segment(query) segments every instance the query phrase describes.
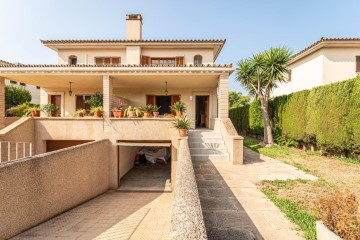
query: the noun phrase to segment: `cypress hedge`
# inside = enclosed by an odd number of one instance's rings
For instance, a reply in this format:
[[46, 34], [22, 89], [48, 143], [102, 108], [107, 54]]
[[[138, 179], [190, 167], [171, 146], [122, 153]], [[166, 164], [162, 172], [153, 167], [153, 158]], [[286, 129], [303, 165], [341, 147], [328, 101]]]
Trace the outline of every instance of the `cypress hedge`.
[[[302, 144], [308, 143], [313, 144], [325, 151], [332, 152], [343, 152], [347, 154], [354, 155], [360, 154], [360, 77], [357, 78], [335, 83], [274, 98], [269, 103], [269, 111], [273, 129], [279, 129], [282, 136], [296, 141]], [[239, 133], [245, 135], [263, 135], [263, 123], [259, 101], [254, 101], [250, 104], [242, 107], [231, 109], [229, 115]]]

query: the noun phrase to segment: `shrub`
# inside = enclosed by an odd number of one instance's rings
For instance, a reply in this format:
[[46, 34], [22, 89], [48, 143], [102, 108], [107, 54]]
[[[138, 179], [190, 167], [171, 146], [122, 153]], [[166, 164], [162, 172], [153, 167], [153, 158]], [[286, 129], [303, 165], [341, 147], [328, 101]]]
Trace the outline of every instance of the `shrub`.
[[8, 105], [13, 106], [17, 106], [27, 102], [30, 102], [32, 99], [30, 92], [26, 89], [22, 87], [18, 87], [13, 85], [6, 85], [5, 88], [5, 104]]
[[[334, 153], [335, 152], [342, 153], [346, 156], [355, 157], [360, 154], [360, 76], [354, 79], [318, 87], [311, 90], [306, 90], [274, 98], [269, 103], [269, 111], [273, 129], [278, 128], [282, 136], [300, 143], [309, 143], [314, 144], [324, 152]], [[229, 115], [239, 133], [246, 135], [262, 135], [263, 121], [261, 115], [260, 107], [258, 101], [254, 101], [246, 106], [229, 110]]]
[[92, 108], [102, 107], [103, 105], [103, 94], [102, 94], [98, 92], [97, 92], [84, 102], [89, 105], [90, 105], [91, 109]]
[[347, 192], [341, 192], [337, 190], [328, 195], [319, 199], [319, 213], [320, 217], [323, 222], [328, 228], [339, 236], [346, 240], [349, 239], [360, 239], [360, 216], [358, 211], [359, 205], [354, 194]]
[[39, 104], [33, 104], [28, 102], [24, 102], [26, 103], [23, 103], [14, 107], [11, 107], [11, 108], [7, 110], [7, 116], [18, 117], [28, 116], [29, 114], [29, 109], [32, 108], [39, 108]]

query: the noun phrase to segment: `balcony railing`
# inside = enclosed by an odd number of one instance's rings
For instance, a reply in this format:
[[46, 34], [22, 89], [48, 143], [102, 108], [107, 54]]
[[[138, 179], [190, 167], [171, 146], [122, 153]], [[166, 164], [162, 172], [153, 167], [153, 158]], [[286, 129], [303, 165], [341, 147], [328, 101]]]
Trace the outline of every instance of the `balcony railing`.
[[0, 163], [2, 163], [19, 159], [27, 157], [32, 156], [32, 143], [30, 142], [20, 142], [4, 141], [0, 141]]

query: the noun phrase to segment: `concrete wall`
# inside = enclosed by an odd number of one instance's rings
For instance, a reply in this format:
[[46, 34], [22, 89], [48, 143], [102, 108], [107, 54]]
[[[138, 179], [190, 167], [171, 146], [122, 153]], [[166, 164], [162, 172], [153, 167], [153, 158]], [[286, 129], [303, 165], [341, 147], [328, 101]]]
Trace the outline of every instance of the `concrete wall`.
[[360, 48], [326, 48], [323, 50], [324, 56], [324, 71], [323, 84], [329, 84], [335, 82], [346, 80], [357, 76], [356, 69], [356, 56], [360, 56]]
[[289, 66], [289, 69], [291, 69], [291, 82], [279, 84], [279, 87], [274, 90], [272, 96], [278, 96], [288, 94], [306, 89], [310, 89], [314, 87], [320, 86], [323, 84], [324, 72], [324, 58], [325, 60], [322, 49]]
[[5, 117], [5, 126], [8, 126], [20, 119], [20, 117]]
[[96, 142], [88, 143], [74, 147], [40, 155], [29, 158], [0, 165], [0, 197], [1, 201], [0, 208], [0, 239], [4, 239], [9, 238], [23, 231], [49, 219], [92, 198], [97, 196], [108, 190], [109, 183], [108, 178], [109, 170], [108, 166], [109, 156], [108, 150], [109, 144], [109, 140], [102, 140]]
[[133, 168], [134, 164], [134, 158], [137, 153], [141, 148], [142, 147], [124, 146], [119, 146], [119, 178], [121, 178], [129, 171]]

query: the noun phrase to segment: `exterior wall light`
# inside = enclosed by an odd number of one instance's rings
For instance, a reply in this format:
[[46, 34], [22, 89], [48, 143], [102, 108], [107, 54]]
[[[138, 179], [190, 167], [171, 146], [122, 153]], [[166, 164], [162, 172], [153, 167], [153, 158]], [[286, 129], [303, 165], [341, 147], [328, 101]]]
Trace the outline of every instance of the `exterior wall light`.
[[70, 86], [69, 93], [68, 91], [70, 97], [72, 94], [71, 86], [72, 82], [69, 82]]

